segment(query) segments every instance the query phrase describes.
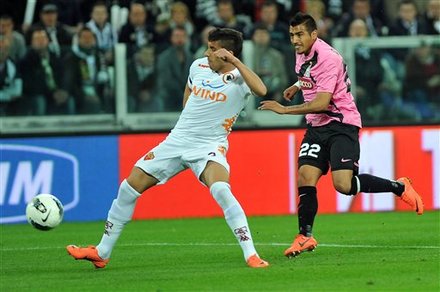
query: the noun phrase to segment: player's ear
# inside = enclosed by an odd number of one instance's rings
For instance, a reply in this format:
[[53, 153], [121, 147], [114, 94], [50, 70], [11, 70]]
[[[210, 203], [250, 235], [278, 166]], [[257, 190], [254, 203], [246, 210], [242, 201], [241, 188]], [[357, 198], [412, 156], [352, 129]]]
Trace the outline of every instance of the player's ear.
[[318, 34], [317, 30], [314, 30], [313, 32], [312, 30], [311, 37], [313, 40], [316, 40], [318, 36]]

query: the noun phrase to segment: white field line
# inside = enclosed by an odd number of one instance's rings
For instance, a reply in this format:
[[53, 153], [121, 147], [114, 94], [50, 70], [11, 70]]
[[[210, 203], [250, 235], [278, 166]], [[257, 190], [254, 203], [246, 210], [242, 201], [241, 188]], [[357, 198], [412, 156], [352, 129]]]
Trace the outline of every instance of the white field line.
[[[373, 245], [340, 244], [324, 244], [318, 244], [319, 247], [330, 248], [348, 248], [371, 249], [439, 249], [440, 251], [440, 246], [408, 246]], [[120, 244], [119, 243], [118, 247], [131, 247], [164, 246], [237, 246], [237, 243], [178, 243], [156, 242], [151, 243]], [[51, 246], [53, 247], [45, 246], [35, 247], [1, 247], [0, 252], [21, 251], [43, 250], [58, 249], [64, 249], [64, 246]], [[289, 246], [291, 243], [255, 243], [256, 246]]]

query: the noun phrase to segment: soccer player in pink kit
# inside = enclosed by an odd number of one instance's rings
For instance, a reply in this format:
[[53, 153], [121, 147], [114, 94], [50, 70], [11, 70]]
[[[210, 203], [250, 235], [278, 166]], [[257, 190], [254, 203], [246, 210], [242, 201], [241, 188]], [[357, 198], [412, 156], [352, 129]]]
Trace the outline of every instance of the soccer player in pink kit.
[[405, 177], [393, 181], [368, 174], [358, 174], [359, 167], [358, 162], [360, 154], [359, 133], [361, 126], [361, 118], [350, 90], [350, 81], [343, 59], [337, 51], [325, 42], [318, 38], [316, 22], [309, 14], [297, 13], [290, 22], [290, 39], [296, 51], [296, 63], [295, 70], [298, 78], [298, 82], [286, 89], [283, 94], [285, 99], [291, 100], [298, 91], [302, 90], [304, 98], [304, 103], [291, 106], [283, 106], [275, 101], [262, 101], [259, 110], [272, 110], [279, 114], [306, 114], [306, 119], [308, 126], [300, 148], [298, 160], [298, 194], [299, 198], [298, 209], [298, 215], [299, 233], [295, 238], [291, 246], [284, 252], [285, 256], [294, 257], [305, 251], [311, 251], [317, 246], [317, 242], [312, 235], [312, 229], [318, 206], [316, 185], [322, 175], [327, 174], [330, 164], [332, 175], [333, 185], [340, 193], [353, 196], [360, 192], [374, 193], [385, 192], [392, 192], [413, 208], [419, 215], [423, 214], [423, 204], [421, 198], [412, 186], [410, 180]]
[[104, 233], [98, 246], [80, 247], [73, 245], [66, 246], [68, 253], [76, 259], [91, 261], [96, 268], [104, 268], [108, 262], [112, 251], [120, 235], [125, 224], [131, 220], [137, 199], [145, 191], [157, 184], [162, 184], [185, 169], [190, 168], [200, 181], [209, 188], [212, 195], [223, 211], [226, 221], [239, 243], [248, 266], [252, 268], [264, 268], [270, 264], [260, 258], [255, 249], [245, 213], [232, 193], [229, 183], [229, 167], [226, 157], [228, 146], [227, 137], [237, 117], [251, 96], [251, 92], [259, 96], [265, 96], [267, 90], [261, 79], [238, 59], [242, 49], [242, 34], [235, 30], [225, 28], [212, 30], [208, 37], [208, 50], [204, 53], [206, 57], [195, 60], [189, 69], [189, 75], [183, 98], [184, 108], [175, 127], [163, 142], [149, 151], [137, 161], [128, 178], [121, 183], [118, 194], [109, 211]]

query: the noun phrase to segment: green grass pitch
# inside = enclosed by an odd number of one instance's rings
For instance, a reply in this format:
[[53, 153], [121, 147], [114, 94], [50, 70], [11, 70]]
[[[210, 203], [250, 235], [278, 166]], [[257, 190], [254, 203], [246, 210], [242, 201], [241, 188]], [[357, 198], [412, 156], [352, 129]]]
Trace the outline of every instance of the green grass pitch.
[[284, 249], [288, 247], [297, 229], [297, 216], [250, 217], [249, 222], [259, 254], [272, 265], [266, 269], [251, 269], [246, 266], [240, 249], [223, 218], [135, 221], [127, 225], [112, 255], [112, 259], [105, 269], [95, 270], [90, 262], [73, 260], [66, 252], [64, 247], [69, 244], [85, 245], [98, 243], [103, 230], [103, 222], [79, 223], [63, 223], [55, 229], [47, 232], [39, 231], [26, 224], [1, 225], [1, 260], [0, 291], [309, 291], [362, 291], [366, 290], [385, 291], [440, 291], [440, 211], [431, 211], [419, 216], [411, 212], [394, 212], [358, 214], [319, 215], [315, 222], [314, 234], [319, 244], [315, 252], [305, 253], [294, 259], [288, 259], [283, 256]]

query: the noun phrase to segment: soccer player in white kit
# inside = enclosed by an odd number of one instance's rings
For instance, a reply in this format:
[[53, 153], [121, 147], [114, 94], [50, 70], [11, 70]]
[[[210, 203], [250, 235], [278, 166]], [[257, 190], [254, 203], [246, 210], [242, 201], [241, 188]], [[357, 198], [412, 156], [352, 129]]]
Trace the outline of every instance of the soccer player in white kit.
[[229, 183], [229, 165], [226, 158], [228, 147], [227, 137], [237, 117], [251, 95], [264, 96], [267, 90], [261, 79], [239, 60], [243, 41], [241, 32], [225, 28], [217, 28], [210, 32], [208, 46], [205, 57], [194, 61], [190, 68], [188, 80], [184, 93], [183, 104], [184, 108], [177, 123], [165, 140], [139, 159], [128, 178], [121, 183], [118, 194], [109, 211], [104, 233], [98, 246], [80, 247], [70, 245], [66, 247], [69, 254], [76, 259], [84, 259], [92, 262], [96, 268], [103, 268], [107, 265], [113, 248], [125, 224], [131, 220], [137, 199], [145, 191], [157, 184], [162, 184], [185, 169], [190, 168], [203, 185], [208, 187], [212, 195], [223, 210], [226, 221], [241, 246], [247, 265], [253, 268], [264, 268], [270, 264], [260, 258], [254, 246], [251, 234], [244, 211], [232, 193]]

